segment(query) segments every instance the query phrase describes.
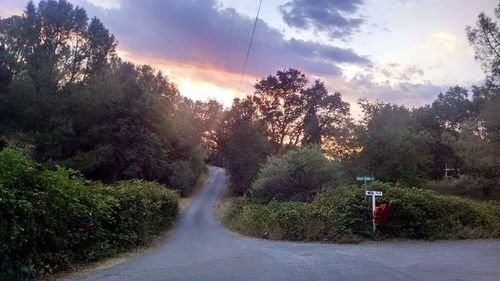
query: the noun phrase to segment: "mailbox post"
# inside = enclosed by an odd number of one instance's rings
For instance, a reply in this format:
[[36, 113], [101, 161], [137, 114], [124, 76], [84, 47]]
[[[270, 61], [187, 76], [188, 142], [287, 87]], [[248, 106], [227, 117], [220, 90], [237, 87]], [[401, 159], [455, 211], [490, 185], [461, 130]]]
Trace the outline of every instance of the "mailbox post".
[[380, 191], [365, 191], [365, 195], [367, 196], [371, 196], [372, 198], [372, 228], [375, 233], [376, 229], [375, 216], [376, 202], [376, 197], [378, 196], [382, 196], [384, 192]]

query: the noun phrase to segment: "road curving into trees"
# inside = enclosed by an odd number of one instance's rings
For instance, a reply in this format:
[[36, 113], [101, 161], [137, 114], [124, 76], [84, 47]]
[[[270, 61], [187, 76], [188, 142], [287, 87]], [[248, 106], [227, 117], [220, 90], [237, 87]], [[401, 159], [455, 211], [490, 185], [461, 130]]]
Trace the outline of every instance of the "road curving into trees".
[[126, 262], [84, 277], [80, 280], [372, 280], [496, 280], [500, 275], [500, 240], [476, 240], [437, 242], [428, 242], [418, 241], [363, 243], [355, 245], [285, 242], [257, 239], [240, 236], [224, 228], [215, 216], [214, 208], [226, 185], [227, 176], [222, 168], [211, 167], [209, 178], [202, 190], [182, 214], [171, 237], [160, 247], [146, 255], [132, 259]]

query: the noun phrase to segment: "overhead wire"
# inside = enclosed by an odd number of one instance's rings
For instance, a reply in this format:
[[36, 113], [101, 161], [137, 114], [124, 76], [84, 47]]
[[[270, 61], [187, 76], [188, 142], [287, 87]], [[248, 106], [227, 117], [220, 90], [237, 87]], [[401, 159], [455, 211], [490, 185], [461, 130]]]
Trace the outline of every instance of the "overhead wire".
[[244, 64], [238, 87], [238, 91], [240, 91], [241, 86], [242, 82], [246, 69], [251, 48], [253, 41], [254, 36], [258, 20], [262, 2], [262, 0], [260, 0], [259, 5], [257, 12], [257, 13], [253, 27], [253, 28], [249, 44], [245, 58]]

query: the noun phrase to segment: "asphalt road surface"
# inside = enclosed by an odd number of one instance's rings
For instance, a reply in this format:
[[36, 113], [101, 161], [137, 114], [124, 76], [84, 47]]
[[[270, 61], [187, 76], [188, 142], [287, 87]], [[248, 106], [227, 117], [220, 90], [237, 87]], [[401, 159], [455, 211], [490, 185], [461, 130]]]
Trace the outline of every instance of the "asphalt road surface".
[[231, 232], [221, 226], [214, 213], [214, 207], [222, 193], [227, 179], [223, 169], [211, 167], [209, 178], [203, 189], [187, 208], [180, 217], [174, 232], [163, 245], [146, 255], [135, 258], [102, 271], [86, 276], [81, 280], [281, 280], [361, 280], [365, 281], [386, 280], [500, 280], [500, 240], [461, 241], [447, 242], [425, 242], [419, 241], [401, 242], [365, 243], [354, 245], [284, 242], [248, 238]]

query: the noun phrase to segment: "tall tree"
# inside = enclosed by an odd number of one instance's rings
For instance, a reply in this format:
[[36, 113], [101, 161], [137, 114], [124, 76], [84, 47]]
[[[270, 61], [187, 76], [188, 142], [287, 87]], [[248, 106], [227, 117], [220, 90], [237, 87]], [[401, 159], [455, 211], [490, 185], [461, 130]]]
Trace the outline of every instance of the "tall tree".
[[48, 166], [63, 164], [82, 171], [89, 178], [107, 181], [136, 178], [159, 181], [187, 193], [205, 167], [200, 127], [190, 100], [181, 97], [175, 85], [161, 73], [148, 66], [137, 66], [123, 61], [115, 55], [116, 40], [97, 18], [88, 19], [84, 10], [64, 0], [41, 0], [36, 6], [30, 1], [23, 15], [0, 20], [0, 110], [0, 139], [9, 144], [29, 148], [36, 159]]
[[449, 88], [445, 93], [440, 93], [437, 98], [432, 104], [432, 110], [440, 125], [451, 130], [458, 130], [462, 124], [468, 120], [473, 115], [471, 102], [468, 98], [468, 91], [462, 87], [457, 86]]
[[[90, 30], [86, 13], [82, 8], [76, 7], [64, 0], [45, 0], [39, 2], [37, 7], [30, 1], [23, 15], [0, 20], [0, 45], [11, 74], [9, 93], [2, 96], [2, 107], [4, 124], [9, 124], [3, 133], [7, 134], [20, 128], [26, 133], [23, 138], [35, 144], [35, 156], [43, 162], [53, 158], [62, 158], [66, 154], [64, 146], [69, 144], [74, 133], [71, 112], [74, 108], [70, 106], [75, 87], [80, 87], [95, 70], [92, 65], [100, 59], [100, 65], [106, 65], [108, 59], [114, 55], [115, 39], [95, 18], [91, 23], [92, 30]], [[99, 58], [92, 58], [93, 53], [101, 53]], [[101, 34], [96, 37], [91, 34]]]
[[229, 172], [230, 188], [235, 195], [242, 195], [250, 188], [253, 181], [259, 170], [260, 166], [264, 163], [269, 152], [270, 148], [265, 136], [265, 131], [261, 124], [255, 120], [255, 107], [251, 101], [247, 99], [243, 100], [235, 99], [230, 110], [225, 113], [220, 126], [217, 132], [217, 145], [223, 156], [225, 163], [224, 165]]
[[365, 101], [361, 101], [361, 105], [365, 114], [363, 122], [365, 129], [360, 132], [359, 141], [362, 147], [360, 158], [362, 164], [359, 169], [372, 174], [380, 180], [396, 182], [400, 181], [414, 186], [427, 177], [431, 159], [428, 145], [429, 135], [424, 132], [420, 132], [415, 129], [415, 122], [410, 110], [402, 106], [381, 103], [371, 104]]
[[484, 70], [490, 75], [496, 78], [500, 73], [500, 34], [498, 24], [498, 19], [500, 19], [500, 3], [494, 11], [495, 19], [488, 16], [483, 12], [479, 14], [475, 27], [467, 26], [466, 31], [469, 42], [473, 47], [475, 51], [475, 58], [481, 61]]
[[223, 107], [220, 103], [215, 100], [209, 100], [205, 102], [197, 101], [192, 104], [192, 110], [194, 114], [196, 119], [199, 123], [200, 128], [199, 129], [202, 135], [202, 139], [204, 147], [212, 152], [213, 152], [217, 149], [216, 136], [216, 130], [220, 125], [223, 111]]
[[256, 91], [251, 100], [256, 106], [258, 119], [266, 126], [268, 139], [276, 146], [277, 151], [281, 151], [307, 144], [320, 144], [324, 136], [337, 138], [350, 120], [349, 113], [349, 105], [342, 100], [340, 93], [329, 94], [324, 84], [320, 81], [316, 81], [312, 86], [308, 87], [308, 81], [305, 75], [295, 68], [281, 71], [277, 71], [276, 75], [271, 75], [254, 85]]

